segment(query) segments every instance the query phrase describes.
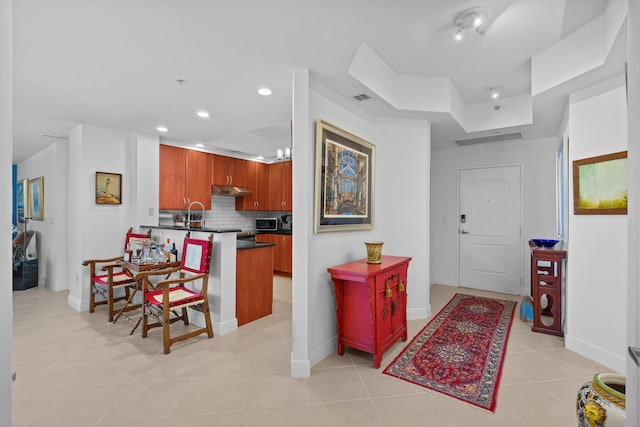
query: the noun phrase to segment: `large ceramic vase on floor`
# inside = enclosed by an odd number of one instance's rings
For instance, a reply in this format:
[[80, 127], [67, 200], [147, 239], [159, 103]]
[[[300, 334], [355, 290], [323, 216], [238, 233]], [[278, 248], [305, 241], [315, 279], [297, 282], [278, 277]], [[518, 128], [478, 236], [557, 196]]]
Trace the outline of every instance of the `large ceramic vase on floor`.
[[594, 376], [593, 380], [586, 382], [579, 390], [577, 397], [577, 407], [576, 405], [578, 424], [579, 427], [624, 427], [625, 423], [625, 397], [626, 381], [624, 376], [613, 373], [599, 373]]

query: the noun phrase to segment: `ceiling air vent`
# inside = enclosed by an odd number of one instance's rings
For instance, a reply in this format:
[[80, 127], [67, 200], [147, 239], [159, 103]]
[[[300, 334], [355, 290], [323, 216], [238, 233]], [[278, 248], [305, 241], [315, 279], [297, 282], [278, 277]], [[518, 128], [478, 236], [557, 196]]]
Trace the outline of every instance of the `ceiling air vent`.
[[62, 140], [69, 140], [68, 136], [56, 134], [46, 133], [42, 133], [41, 136], [49, 138], [57, 139]]
[[370, 96], [364, 93], [360, 94], [352, 97], [358, 101], [364, 101], [371, 98], [370, 97]]
[[501, 141], [510, 140], [521, 139], [522, 137], [520, 132], [515, 132], [517, 133], [502, 134], [473, 138], [454, 141], [460, 146], [464, 146], [477, 144], [484, 143]]

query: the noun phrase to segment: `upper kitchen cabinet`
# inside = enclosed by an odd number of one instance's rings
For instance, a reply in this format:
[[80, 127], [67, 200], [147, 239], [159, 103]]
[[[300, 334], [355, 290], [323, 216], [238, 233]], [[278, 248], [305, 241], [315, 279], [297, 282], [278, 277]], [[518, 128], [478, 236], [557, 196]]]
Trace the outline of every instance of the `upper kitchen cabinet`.
[[292, 163], [291, 161], [269, 164], [268, 174], [269, 190], [268, 210], [273, 211], [292, 211]]
[[211, 188], [211, 183], [209, 179], [212, 166], [212, 154], [193, 150], [188, 150], [187, 185], [187, 198], [189, 203], [196, 201], [202, 202], [206, 210], [210, 210], [212, 197]]
[[210, 181], [211, 165], [211, 154], [161, 144], [159, 160], [159, 188], [160, 192], [159, 203], [159, 210], [185, 210], [191, 202], [198, 201], [202, 203], [207, 210], [211, 209], [211, 185]]
[[247, 161], [243, 159], [238, 159], [220, 155], [212, 155], [213, 161], [211, 177], [211, 184], [241, 187], [245, 187], [245, 173]]
[[268, 208], [268, 184], [267, 165], [263, 163], [251, 161], [246, 161], [245, 187], [252, 191], [252, 196], [236, 197], [236, 210], [251, 211], [266, 211]]

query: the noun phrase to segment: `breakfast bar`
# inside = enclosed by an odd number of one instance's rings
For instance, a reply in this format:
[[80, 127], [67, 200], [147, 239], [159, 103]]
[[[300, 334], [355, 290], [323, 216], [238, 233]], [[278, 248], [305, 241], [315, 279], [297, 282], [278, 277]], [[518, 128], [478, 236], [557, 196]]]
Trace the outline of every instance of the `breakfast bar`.
[[[156, 236], [158, 242], [165, 242], [167, 238], [174, 243], [181, 257], [182, 242], [187, 232], [190, 232], [192, 238], [207, 239], [209, 234], [213, 234], [213, 249], [209, 279], [208, 296], [214, 332], [217, 335], [224, 335], [237, 329], [239, 325], [236, 310], [236, 291], [237, 253], [238, 249], [247, 250], [258, 249], [273, 245], [262, 243], [238, 242], [237, 237], [238, 229], [202, 228], [192, 228], [173, 226], [141, 225], [140, 230], [152, 229], [152, 236]], [[190, 320], [198, 326], [204, 326], [204, 318], [201, 312], [194, 312]]]

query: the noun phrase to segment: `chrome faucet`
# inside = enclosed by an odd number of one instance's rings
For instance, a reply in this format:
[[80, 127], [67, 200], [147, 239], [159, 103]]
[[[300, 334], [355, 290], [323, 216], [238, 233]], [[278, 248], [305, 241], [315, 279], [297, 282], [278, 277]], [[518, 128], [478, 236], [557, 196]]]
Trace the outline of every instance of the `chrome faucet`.
[[202, 208], [202, 213], [201, 228], [204, 229], [205, 223], [204, 219], [205, 215], [205, 209], [204, 205], [200, 202], [199, 201], [196, 201], [192, 202], [188, 205], [187, 220], [188, 221], [187, 228], [191, 228], [191, 221], [192, 223], [191, 214], [191, 207], [194, 205], [198, 205]]

